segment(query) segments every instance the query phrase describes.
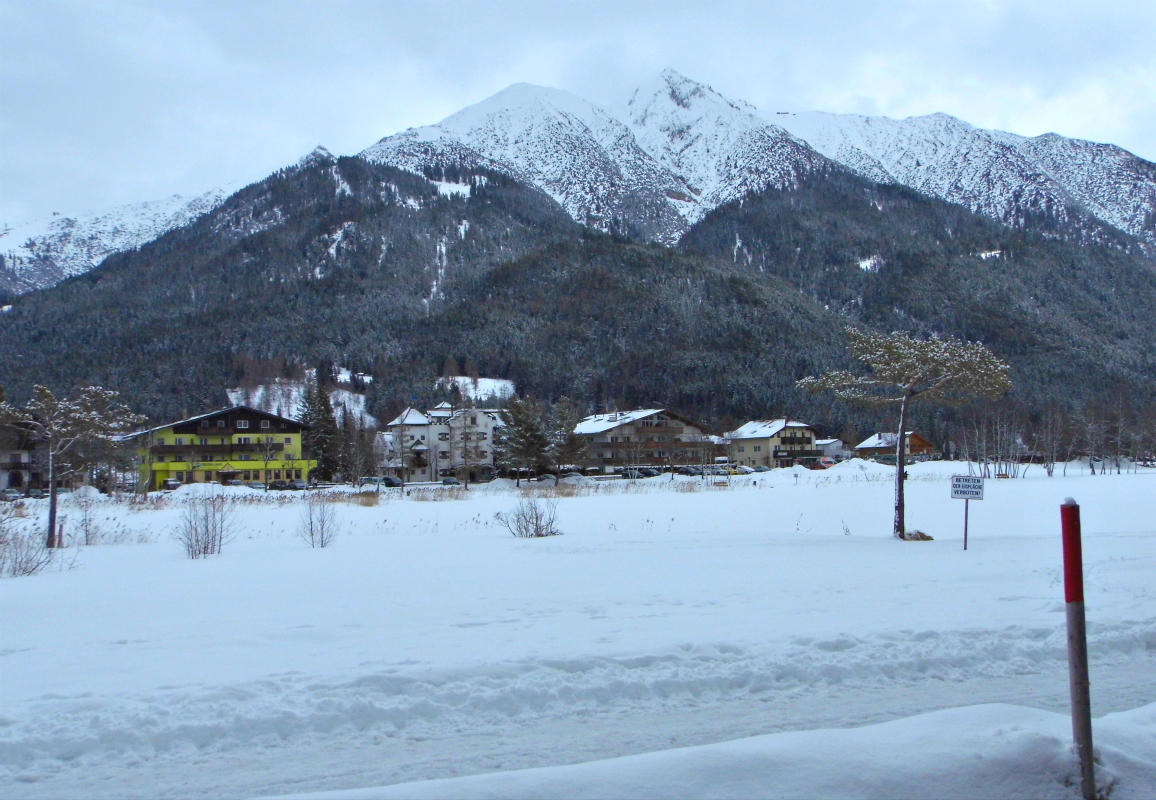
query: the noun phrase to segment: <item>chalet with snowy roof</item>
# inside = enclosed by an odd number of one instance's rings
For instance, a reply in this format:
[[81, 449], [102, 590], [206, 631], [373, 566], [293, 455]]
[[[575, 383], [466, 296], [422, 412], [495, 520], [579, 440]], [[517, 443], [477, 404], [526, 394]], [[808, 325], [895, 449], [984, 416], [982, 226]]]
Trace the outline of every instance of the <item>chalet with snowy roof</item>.
[[152, 490], [195, 482], [260, 481], [307, 479], [317, 463], [303, 451], [302, 432], [310, 427], [297, 421], [242, 405], [232, 407], [170, 423], [128, 435], [124, 440], [137, 442], [140, 458], [140, 481]]
[[807, 466], [816, 465], [822, 454], [815, 445], [817, 437], [815, 430], [807, 423], [781, 418], [770, 420], [754, 420], [726, 434], [728, 455], [732, 464], [753, 467], [788, 467], [798, 463]]
[[[856, 455], [862, 458], [894, 458], [896, 454], [898, 435], [893, 432], [875, 433], [855, 447]], [[910, 457], [917, 459], [924, 459], [933, 457], [936, 453], [935, 445], [918, 433], [913, 431], [907, 431], [905, 439], [905, 458]]]
[[616, 467], [631, 466], [654, 466], [659, 467], [703, 464], [713, 459], [713, 443], [702, 426], [689, 419], [667, 409], [639, 409], [630, 411], [617, 411], [586, 417], [575, 426], [574, 432], [588, 439], [588, 460], [584, 466], [610, 472]]
[[494, 429], [501, 425], [499, 409], [457, 408], [446, 401], [424, 412], [408, 407], [386, 425], [378, 435], [376, 450], [383, 472], [394, 475], [405, 481], [434, 481], [453, 476], [467, 483], [488, 480], [493, 477], [495, 460], [493, 448]]

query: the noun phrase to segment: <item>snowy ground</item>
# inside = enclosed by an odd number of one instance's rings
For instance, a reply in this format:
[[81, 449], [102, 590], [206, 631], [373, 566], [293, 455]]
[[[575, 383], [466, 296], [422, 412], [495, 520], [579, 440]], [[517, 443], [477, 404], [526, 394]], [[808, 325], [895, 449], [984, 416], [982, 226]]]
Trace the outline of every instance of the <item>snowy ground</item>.
[[[665, 478], [584, 485], [557, 502], [562, 537], [516, 540], [493, 518], [519, 500], [510, 485], [384, 493], [378, 506], [338, 503], [342, 532], [331, 549], [313, 550], [300, 540], [301, 497], [236, 491], [236, 537], [217, 558], [190, 562], [172, 538], [191, 486], [142, 507], [101, 501], [89, 513], [107, 545], [72, 550], [69, 569], [0, 582], [0, 795], [16, 798], [244, 797], [377, 787], [351, 796], [829, 796], [1078, 797], [1067, 717], [1066, 649], [1058, 506], [1069, 495], [1082, 504], [1093, 700], [1102, 785], [1114, 780], [1112, 798], [1152, 797], [1156, 786], [1156, 472], [1090, 477], [1074, 466], [1067, 477], [988, 480], [984, 501], [970, 503], [969, 551], [962, 551], [963, 503], [949, 498], [948, 476], [967, 465], [916, 464], [908, 481], [909, 525], [934, 535], [933, 543], [900, 543], [890, 538], [891, 469], [853, 461], [823, 472], [781, 471], [731, 480], [727, 486]], [[73, 499], [64, 508], [68, 533], [81, 530], [83, 512]], [[44, 514], [39, 501], [29, 505], [28, 523]]]

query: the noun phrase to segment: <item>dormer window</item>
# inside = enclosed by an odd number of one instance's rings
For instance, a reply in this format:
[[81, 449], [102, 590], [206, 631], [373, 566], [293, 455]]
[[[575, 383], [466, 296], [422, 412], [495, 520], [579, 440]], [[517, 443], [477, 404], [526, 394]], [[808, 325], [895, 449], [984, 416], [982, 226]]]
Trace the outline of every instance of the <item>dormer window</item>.
[[270, 421], [266, 419], [260, 420], [260, 429], [269, 429], [271, 426]]
[[236, 428], [240, 430], [249, 428], [249, 420], [244, 419], [240, 419], [236, 421]]

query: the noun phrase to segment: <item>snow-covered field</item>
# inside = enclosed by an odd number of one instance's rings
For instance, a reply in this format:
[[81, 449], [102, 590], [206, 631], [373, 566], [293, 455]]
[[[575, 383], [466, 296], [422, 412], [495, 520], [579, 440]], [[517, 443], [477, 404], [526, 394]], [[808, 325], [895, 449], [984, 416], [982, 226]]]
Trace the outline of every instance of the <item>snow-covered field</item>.
[[[970, 504], [969, 550], [962, 551], [963, 502], [949, 499], [949, 476], [967, 465], [926, 464], [910, 467], [908, 525], [934, 535], [935, 542], [905, 543], [891, 539], [891, 469], [851, 461], [826, 471], [785, 470], [715, 482], [662, 478], [581, 485], [557, 500], [561, 537], [514, 539], [494, 517], [519, 502], [512, 484], [382, 493], [377, 505], [361, 505], [348, 493], [335, 506], [342, 532], [330, 548], [313, 550], [301, 540], [302, 496], [235, 489], [235, 537], [218, 557], [192, 562], [172, 537], [193, 486], [139, 505], [100, 500], [87, 520], [107, 544], [70, 550], [67, 568], [0, 582], [0, 796], [15, 798], [248, 797], [338, 790], [355, 797], [1079, 797], [1078, 774], [1071, 744], [1058, 506], [1069, 495], [1081, 503], [1098, 778], [1114, 799], [1156, 797], [1156, 472], [1089, 477], [1079, 465], [1050, 480], [1034, 466], [1022, 480], [987, 480], [985, 499]], [[85, 516], [74, 497], [62, 506], [69, 534], [81, 531]], [[23, 525], [43, 517], [44, 502], [35, 501]]]

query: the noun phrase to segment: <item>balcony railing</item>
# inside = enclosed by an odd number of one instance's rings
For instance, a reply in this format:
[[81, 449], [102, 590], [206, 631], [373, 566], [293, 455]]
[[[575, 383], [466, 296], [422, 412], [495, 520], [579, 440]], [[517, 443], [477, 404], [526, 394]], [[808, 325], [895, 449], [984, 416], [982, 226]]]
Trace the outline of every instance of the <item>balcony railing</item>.
[[224, 455], [230, 456], [236, 453], [250, 454], [255, 458], [260, 458], [266, 453], [281, 453], [286, 447], [283, 443], [265, 443], [261, 442], [244, 444], [198, 444], [194, 443], [178, 445], [155, 445], [150, 448], [150, 452], [155, 455], [161, 455], [195, 453], [215, 456]]
[[32, 463], [25, 461], [4, 461], [0, 463], [0, 469], [9, 470], [28, 470], [32, 469]]

